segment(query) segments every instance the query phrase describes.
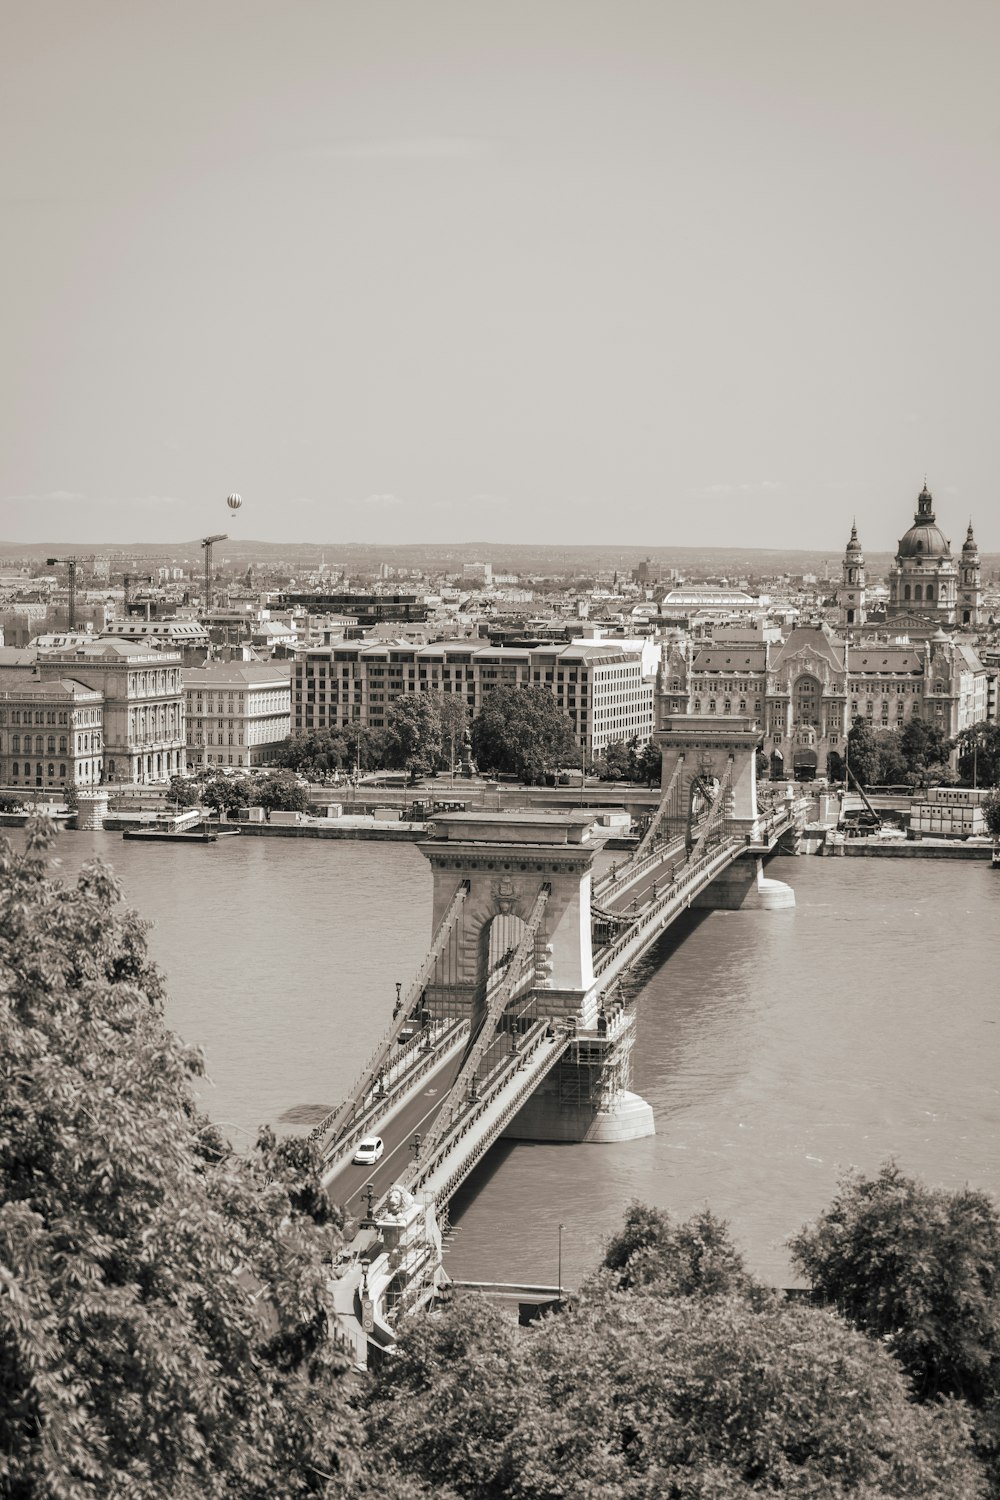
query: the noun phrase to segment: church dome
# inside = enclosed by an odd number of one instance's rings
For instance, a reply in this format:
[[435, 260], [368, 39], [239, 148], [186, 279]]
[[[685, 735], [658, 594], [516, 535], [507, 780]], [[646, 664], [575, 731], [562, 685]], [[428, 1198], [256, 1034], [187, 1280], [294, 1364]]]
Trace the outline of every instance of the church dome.
[[970, 521], [967, 532], [967, 536], [962, 549], [963, 555], [968, 556], [974, 553], [978, 558], [978, 546], [974, 536], [972, 522]]
[[914, 523], [900, 540], [896, 560], [921, 558], [934, 560], [951, 558], [950, 543], [935, 523], [932, 496], [925, 485], [918, 498], [918, 507], [914, 517]]

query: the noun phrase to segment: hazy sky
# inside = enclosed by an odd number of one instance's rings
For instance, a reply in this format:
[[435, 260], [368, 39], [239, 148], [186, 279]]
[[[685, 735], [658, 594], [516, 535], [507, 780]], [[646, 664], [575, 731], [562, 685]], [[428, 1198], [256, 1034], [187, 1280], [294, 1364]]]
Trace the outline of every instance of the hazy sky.
[[[219, 530], [265, 540], [478, 540], [843, 547], [854, 515], [870, 550], [895, 547], [927, 471], [944, 531], [960, 544], [970, 513], [983, 548], [1000, 551], [1000, 255], [1000, 4], [995, 0], [489, 0], [285, 0], [2, 0], [0, 40], [0, 540], [180, 540]], [[224, 507], [231, 489], [245, 497], [235, 522]]]

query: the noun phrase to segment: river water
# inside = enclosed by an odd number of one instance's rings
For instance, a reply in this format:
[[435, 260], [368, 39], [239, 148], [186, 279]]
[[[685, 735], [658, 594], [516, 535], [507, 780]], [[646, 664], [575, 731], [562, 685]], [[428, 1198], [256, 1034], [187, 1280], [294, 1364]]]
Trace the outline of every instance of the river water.
[[[632, 1198], [683, 1216], [706, 1204], [727, 1220], [752, 1270], [781, 1285], [791, 1278], [784, 1240], [829, 1203], [840, 1171], [853, 1164], [869, 1172], [893, 1154], [903, 1170], [952, 1188], [968, 1182], [1000, 1197], [1000, 875], [984, 862], [778, 858], [767, 869], [796, 890], [795, 910], [691, 915], [631, 975], [639, 1009], [633, 1086], [654, 1106], [657, 1135], [644, 1141], [602, 1146], [499, 1144], [453, 1201], [447, 1267], [454, 1278], [556, 1282], [561, 1237], [563, 1282], [574, 1286], [592, 1269]], [[130, 904], [154, 923], [149, 944], [168, 981], [167, 1021], [187, 1040], [203, 1047], [209, 1071], [202, 1103], [238, 1143], [297, 1104], [333, 1105], [345, 1094], [390, 1019], [397, 980], [407, 982], [430, 942], [431, 880], [427, 862], [410, 844], [234, 837], [209, 846], [144, 845], [104, 834], [63, 833], [57, 851], [68, 876], [96, 852], [113, 863]]]

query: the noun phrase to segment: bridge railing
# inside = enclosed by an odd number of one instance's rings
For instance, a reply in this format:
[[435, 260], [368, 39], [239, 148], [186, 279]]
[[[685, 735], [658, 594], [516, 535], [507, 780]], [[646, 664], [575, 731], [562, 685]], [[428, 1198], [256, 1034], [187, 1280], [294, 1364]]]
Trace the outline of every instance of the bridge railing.
[[494, 989], [487, 991], [485, 1014], [450, 1090], [448, 1099], [431, 1125], [426, 1138], [427, 1149], [431, 1149], [447, 1131], [456, 1114], [455, 1099], [460, 1099], [476, 1073], [480, 1062], [494, 1041], [500, 1020], [513, 995], [524, 987], [525, 971], [533, 975], [535, 938], [551, 891], [551, 883], [545, 882], [539, 890], [511, 961]]
[[401, 997], [394, 1009], [392, 1023], [380, 1038], [359, 1075], [351, 1094], [319, 1123], [312, 1135], [338, 1134], [353, 1117], [379, 1069], [390, 1055], [399, 1035], [408, 1023], [415, 1004], [419, 999], [455, 927], [470, 886], [469, 880], [460, 883], [434, 935], [429, 949], [408, 989], [405, 1001]]
[[[498, 1096], [509, 1083], [513, 1073], [524, 1070], [523, 1082], [470, 1150], [462, 1154], [461, 1162], [434, 1192], [435, 1203], [445, 1201], [469, 1173], [521, 1108], [545, 1071], [531, 1066], [532, 1062], [546, 1061], [552, 1067], [564, 1053], [573, 1033], [565, 1027], [551, 1036], [552, 1022], [542, 1018], [526, 1033], [516, 1057], [509, 1057], [495, 1073], [492, 1081], [475, 1101], [469, 1102], [426, 1160], [411, 1167], [404, 1184], [414, 1194], [435, 1175], [492, 1108]], [[547, 1044], [552, 1049], [550, 1057], [538, 1059], [538, 1051]]]
[[683, 873], [671, 881], [665, 892], [646, 904], [631, 922], [627, 930], [595, 958], [594, 965], [595, 978], [600, 976], [625, 950], [645, 936], [650, 925], [674, 903], [684, 904], [713, 878], [714, 874], [732, 860], [744, 846], [743, 839], [731, 838], [683, 868]]
[[[384, 1078], [384, 1088], [381, 1094], [376, 1093], [376, 1080], [373, 1076], [369, 1086], [370, 1092], [358, 1099], [355, 1115], [351, 1117], [349, 1125], [323, 1148], [324, 1161], [329, 1161], [338, 1157], [357, 1139], [366, 1133], [372, 1121], [385, 1113], [390, 1105], [432, 1066], [436, 1065], [442, 1044], [449, 1040], [452, 1032], [468, 1025], [467, 1020], [442, 1018], [423, 1028], [400, 1048]], [[330, 1112], [310, 1133], [311, 1138], [318, 1140], [329, 1135], [332, 1122], [336, 1119], [339, 1109]]]

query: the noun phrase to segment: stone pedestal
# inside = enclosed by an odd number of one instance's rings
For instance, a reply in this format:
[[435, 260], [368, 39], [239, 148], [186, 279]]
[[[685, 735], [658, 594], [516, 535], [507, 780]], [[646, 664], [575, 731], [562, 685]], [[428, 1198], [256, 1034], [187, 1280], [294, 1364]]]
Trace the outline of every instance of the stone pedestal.
[[786, 883], [768, 878], [764, 875], [762, 859], [743, 857], [735, 861], [708, 886], [694, 897], [691, 903], [693, 908], [715, 910], [774, 910], [795, 907], [794, 891]]
[[100, 787], [96, 788], [77, 789], [78, 811], [76, 821], [76, 828], [82, 831], [101, 830], [108, 814], [109, 796], [106, 789]]

